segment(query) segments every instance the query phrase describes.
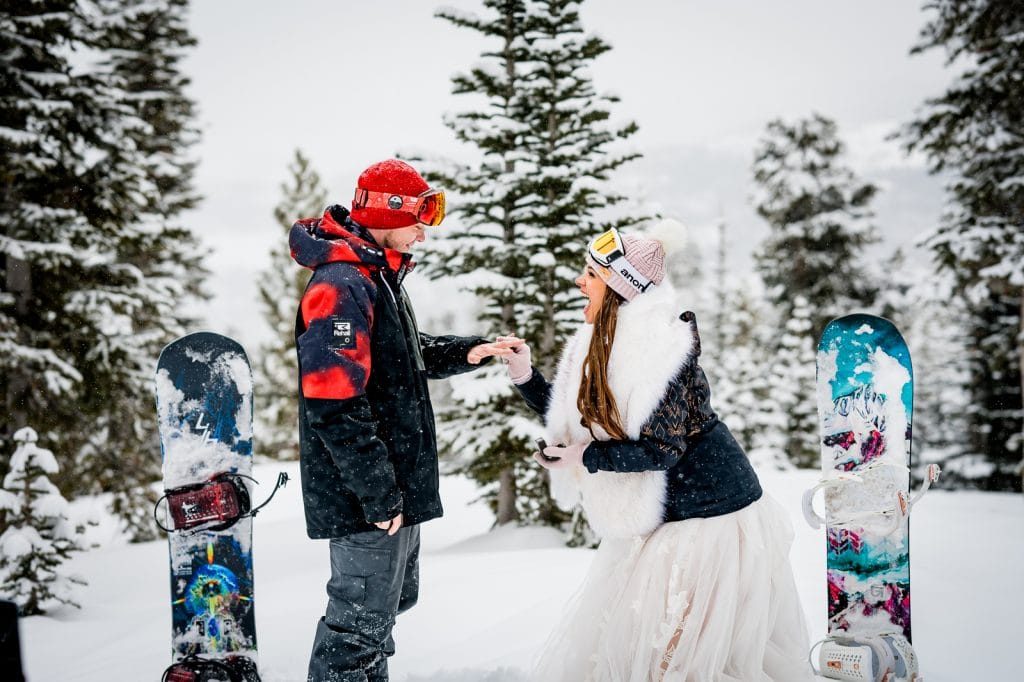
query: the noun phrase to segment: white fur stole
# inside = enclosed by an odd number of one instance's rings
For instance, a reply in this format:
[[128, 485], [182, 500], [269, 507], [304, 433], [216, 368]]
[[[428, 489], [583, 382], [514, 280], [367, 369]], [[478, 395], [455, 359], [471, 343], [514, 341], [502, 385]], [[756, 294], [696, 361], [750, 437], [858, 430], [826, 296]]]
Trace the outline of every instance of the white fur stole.
[[[663, 399], [669, 384], [684, 366], [695, 358], [696, 346], [692, 325], [679, 319], [680, 311], [675, 289], [666, 281], [620, 308], [608, 369], [608, 378], [627, 436], [638, 441], [643, 426]], [[582, 466], [550, 471], [552, 495], [562, 509], [570, 509], [580, 500], [592, 528], [602, 537], [626, 537], [649, 534], [663, 522], [666, 490], [666, 471], [627, 473], [601, 471], [591, 474]], [[576, 404], [582, 369], [594, 327], [585, 323], [566, 343], [553, 384], [551, 399], [546, 417], [548, 444], [589, 441], [592, 435], [580, 424], [581, 416]], [[596, 426], [594, 432], [597, 440], [609, 440], [608, 434]]]

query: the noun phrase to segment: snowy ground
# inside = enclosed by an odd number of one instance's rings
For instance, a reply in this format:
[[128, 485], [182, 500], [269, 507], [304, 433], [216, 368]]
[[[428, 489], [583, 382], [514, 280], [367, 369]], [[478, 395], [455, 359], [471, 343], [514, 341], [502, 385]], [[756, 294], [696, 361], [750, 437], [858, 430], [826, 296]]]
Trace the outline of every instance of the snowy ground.
[[[489, 534], [490, 514], [479, 505], [469, 505], [475, 490], [463, 479], [445, 479], [441, 484], [448, 515], [424, 526], [420, 603], [399, 621], [395, 635], [399, 651], [390, 664], [395, 682], [520, 682], [564, 603], [586, 570], [592, 552], [565, 548], [555, 533], [536, 529], [503, 529]], [[1005, 681], [1021, 679], [1014, 651], [1024, 637], [1024, 592], [1020, 579], [1024, 558], [1024, 499], [1019, 495], [933, 492], [917, 507], [913, 522], [912, 573], [915, 645], [927, 682]], [[110, 525], [101, 525], [92, 535], [104, 545], [75, 559], [72, 567], [90, 583], [80, 594], [81, 610], [69, 608], [21, 621], [22, 648], [29, 682], [135, 682], [157, 680], [169, 660], [170, 616], [166, 542], [127, 546], [110, 536]], [[314, 628], [325, 604], [324, 585], [328, 575], [327, 545], [305, 538], [296, 465], [257, 466], [257, 478], [269, 485], [278, 470], [288, 470], [293, 481], [255, 521], [256, 610], [264, 682], [303, 681]], [[796, 533], [792, 557], [813, 642], [823, 636], [825, 627], [824, 532], [810, 530], [799, 515], [800, 494], [813, 481], [813, 472], [762, 473], [763, 486], [791, 512]], [[78, 501], [75, 509], [85, 512], [89, 501]]]

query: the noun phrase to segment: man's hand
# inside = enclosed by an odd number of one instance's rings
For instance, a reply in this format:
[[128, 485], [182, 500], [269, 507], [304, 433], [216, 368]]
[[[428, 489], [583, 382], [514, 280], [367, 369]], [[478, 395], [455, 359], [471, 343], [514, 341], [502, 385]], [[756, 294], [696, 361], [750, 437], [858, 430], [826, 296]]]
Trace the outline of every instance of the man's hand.
[[470, 349], [467, 356], [467, 360], [470, 364], [477, 365], [485, 358], [493, 356], [506, 356], [510, 355], [514, 352], [512, 349], [515, 343], [509, 340], [500, 340], [504, 337], [500, 337], [494, 342], [480, 344]]
[[373, 524], [378, 528], [387, 531], [389, 536], [394, 535], [402, 527], [404, 518], [402, 513], [388, 521], [378, 522]]

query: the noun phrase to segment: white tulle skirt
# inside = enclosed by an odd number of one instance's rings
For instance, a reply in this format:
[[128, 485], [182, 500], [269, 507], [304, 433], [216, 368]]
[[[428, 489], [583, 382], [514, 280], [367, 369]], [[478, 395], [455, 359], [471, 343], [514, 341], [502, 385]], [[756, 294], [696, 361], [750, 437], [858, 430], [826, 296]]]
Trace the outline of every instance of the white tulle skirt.
[[538, 682], [801, 682], [815, 679], [807, 661], [808, 635], [788, 556], [792, 540], [792, 527], [783, 509], [767, 495], [738, 512], [723, 516], [666, 523], [647, 537], [602, 540], [584, 583], [551, 636], [530, 678]]

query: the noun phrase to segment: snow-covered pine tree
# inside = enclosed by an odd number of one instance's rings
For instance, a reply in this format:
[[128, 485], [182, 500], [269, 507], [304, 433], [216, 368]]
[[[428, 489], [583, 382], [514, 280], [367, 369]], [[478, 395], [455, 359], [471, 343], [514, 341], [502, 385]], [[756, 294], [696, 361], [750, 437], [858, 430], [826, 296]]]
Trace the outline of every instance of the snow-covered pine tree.
[[[781, 446], [790, 460], [799, 466], [817, 465], [817, 446], [811, 447], [809, 437], [817, 438], [816, 418], [809, 420], [807, 414], [814, 415], [814, 351], [819, 336], [830, 318], [872, 305], [877, 289], [865, 266], [865, 248], [877, 240], [869, 204], [878, 189], [873, 184], [861, 182], [842, 162], [844, 148], [833, 121], [818, 114], [791, 124], [778, 120], [771, 121], [756, 151], [753, 171], [756, 188], [755, 209], [768, 223], [771, 232], [754, 259], [778, 316], [774, 326], [782, 331], [769, 349], [769, 395], [766, 410], [777, 406], [778, 414], [761, 413], [767, 428], [758, 447], [775, 449]], [[802, 404], [796, 391], [809, 385], [809, 407]], [[810, 384], [805, 383], [806, 368], [791, 363], [809, 362]], [[805, 320], [797, 317], [797, 300], [803, 301]], [[787, 383], [784, 371], [797, 372]], [[780, 390], [785, 397], [774, 395]]]
[[724, 219], [720, 219], [717, 226], [716, 266], [708, 304], [710, 324], [701, 326], [703, 354], [701, 364], [709, 378], [712, 389], [712, 405], [719, 417], [730, 429], [756, 466], [779, 469], [791, 467], [784, 453], [784, 444], [780, 441], [776, 447], [767, 447], [763, 439], [756, 439], [771, 425], [773, 417], [768, 407], [768, 385], [765, 368], [767, 342], [772, 338], [770, 334], [768, 305], [763, 296], [763, 285], [754, 273], [732, 281], [727, 272], [727, 226]]
[[710, 348], [710, 354], [706, 349], [705, 354], [709, 354], [714, 362], [721, 362], [721, 355], [726, 349], [726, 341], [725, 330], [729, 293], [727, 269], [727, 234], [728, 228], [724, 216], [720, 216], [716, 228], [717, 241], [715, 256], [715, 265], [710, 296], [710, 308], [713, 312], [713, 327]]
[[812, 320], [815, 311], [804, 296], [797, 296], [793, 302], [789, 316], [784, 322], [774, 346], [775, 350], [765, 366], [766, 392], [762, 404], [761, 428], [755, 438], [755, 449], [778, 453], [778, 449], [795, 466], [805, 468], [819, 467], [820, 458], [816, 396], [816, 337], [811, 334]]
[[722, 421], [726, 423], [755, 465], [761, 468], [783, 469], [791, 467], [785, 449], [784, 429], [775, 426], [781, 423], [781, 413], [769, 395], [768, 362], [766, 350], [769, 346], [772, 315], [768, 304], [762, 296], [762, 286], [754, 274], [726, 287], [721, 298], [722, 308], [716, 316], [718, 329], [711, 331], [715, 342], [721, 344], [721, 349], [712, 353], [702, 364], [711, 379], [713, 407]]
[[[0, 101], [0, 128], [11, 143], [3, 145], [4, 167], [11, 172], [0, 202], [4, 278], [13, 294], [0, 301], [0, 337], [12, 352], [1, 354], [9, 432], [31, 419], [55, 448], [73, 461], [56, 481], [67, 492], [113, 491], [115, 509], [137, 539], [151, 536], [149, 483], [159, 476], [149, 380], [157, 349], [185, 326], [180, 304], [199, 286], [198, 252], [191, 234], [170, 221], [189, 205], [191, 164], [176, 166], [188, 132], [177, 138], [190, 113], [181, 109], [183, 78], [165, 80], [182, 49], [177, 37], [162, 41], [155, 35], [138, 35], [152, 6], [55, 1], [20, 5], [3, 16], [0, 37], [5, 82], [12, 84]], [[153, 21], [161, 25], [182, 19], [182, 7], [154, 9]], [[141, 58], [148, 52], [171, 55], [164, 63]], [[168, 106], [163, 114], [160, 103], [166, 94]], [[74, 51], [81, 55], [71, 64], [68, 56]]]
[[842, 164], [844, 149], [834, 122], [816, 113], [810, 118], [790, 124], [780, 120], [771, 121], [756, 150], [753, 172], [757, 188], [754, 200], [757, 213], [769, 223], [770, 235], [755, 256], [758, 270], [768, 289], [768, 295], [778, 308], [784, 324], [797, 297], [801, 296], [813, 306], [812, 324], [808, 332], [815, 340], [829, 320], [852, 309], [870, 307], [875, 297], [875, 287], [865, 268], [864, 248], [877, 240], [869, 205], [877, 190], [875, 185], [860, 181], [852, 170]]
[[195, 323], [183, 310], [182, 302], [203, 295], [202, 250], [195, 235], [181, 222], [183, 212], [198, 204], [192, 181], [196, 162], [186, 153], [199, 137], [193, 122], [193, 103], [183, 92], [188, 83], [179, 64], [195, 41], [187, 29], [186, 0], [121, 0], [96, 3], [100, 11], [93, 21], [94, 46], [101, 54], [95, 73], [119, 93], [124, 133], [108, 142], [108, 161], [126, 168], [125, 174], [135, 173], [137, 192], [111, 200], [113, 218], [98, 227], [112, 234], [119, 269], [129, 274], [112, 289], [125, 305], [109, 314], [110, 320], [119, 317], [122, 331], [108, 340], [107, 356], [120, 358], [103, 401], [93, 437], [80, 455], [78, 492], [112, 492], [112, 510], [125, 522], [133, 540], [149, 539], [155, 534], [150, 514], [155, 498], [151, 483], [160, 477], [156, 428], [152, 413], [152, 366], [162, 346]]
[[[635, 124], [611, 125], [609, 107], [617, 98], [596, 93], [587, 67], [610, 48], [603, 40], [585, 34], [577, 15], [578, 2], [556, 1], [484, 0], [485, 16], [444, 10], [437, 16], [492, 40], [493, 45], [468, 73], [455, 75], [453, 93], [477, 95], [487, 103], [479, 109], [450, 116], [446, 122], [460, 141], [478, 149], [482, 158], [477, 165], [434, 173], [430, 179], [452, 190], [451, 213], [454, 225], [435, 243], [429, 275], [452, 277], [483, 301], [482, 331], [489, 334], [516, 332], [531, 342], [536, 364], [551, 374], [559, 347], [581, 318], [573, 280], [582, 267], [582, 247], [605, 226], [632, 224], [637, 218], [615, 218], [609, 209], [621, 200], [608, 183], [612, 173], [637, 155], [615, 150], [615, 143], [635, 133]], [[567, 518], [551, 503], [543, 470], [527, 456], [540, 429], [507, 382], [503, 368], [498, 364], [453, 381], [454, 406], [441, 415], [440, 439], [458, 467], [485, 487], [484, 497], [494, 510], [499, 524], [511, 522], [562, 524]]]
[[[270, 340], [260, 346], [255, 368], [261, 389], [256, 395], [256, 417], [261, 452], [276, 459], [291, 460], [298, 458], [298, 420], [296, 391], [297, 363], [295, 347], [295, 304], [301, 297], [310, 276], [309, 271], [296, 265], [287, 250], [287, 239], [283, 237], [271, 252], [269, 265], [261, 274], [258, 287], [264, 319], [272, 331]], [[327, 191], [309, 159], [297, 148], [288, 169], [291, 175], [288, 182], [281, 184], [282, 198], [274, 209], [274, 218], [286, 236], [296, 219], [317, 216], [326, 205]]]
[[37, 433], [29, 427], [23, 427], [14, 434], [15, 449], [0, 490], [0, 516], [3, 520], [4, 531], [0, 536], [0, 595], [17, 603], [21, 615], [39, 615], [59, 604], [78, 605], [73, 599], [74, 585], [86, 585], [82, 579], [68, 573], [62, 565], [73, 553], [86, 549], [82, 536], [83, 528], [71, 525], [68, 516], [68, 503], [47, 476], [59, 471], [57, 461], [52, 452], [37, 446]]
[[914, 374], [914, 402], [913, 425], [914, 475], [922, 480], [928, 463], [940, 463], [944, 472], [938, 483], [945, 487], [978, 487], [978, 474], [984, 477], [991, 473], [991, 467], [980, 454], [972, 451], [969, 435], [970, 394], [967, 390], [970, 374], [970, 358], [969, 339], [960, 333], [960, 328], [968, 314], [968, 305], [957, 292], [952, 272], [931, 273], [908, 267], [902, 254], [898, 252], [884, 266], [884, 271], [891, 273], [879, 295], [881, 314], [894, 322], [906, 338], [913, 362]]
[[938, 229], [925, 240], [941, 269], [951, 272], [967, 300], [966, 315], [957, 326], [970, 340], [971, 376], [968, 387], [971, 398], [970, 427], [972, 450], [986, 458], [991, 473], [981, 483], [988, 489], [1020, 490], [1024, 471], [1024, 410], [1021, 405], [1024, 394], [1024, 126], [1020, 102], [1024, 100], [1024, 14], [1019, 3], [1012, 0], [931, 0], [923, 5], [933, 15], [923, 28], [913, 54], [944, 48], [948, 64], [957, 67], [957, 75], [946, 92], [927, 101], [918, 116], [902, 130], [907, 149], [924, 152], [933, 171], [947, 174], [950, 203]]
[[3, 423], [0, 441], [0, 469], [12, 454], [13, 434], [28, 423], [30, 415], [41, 423], [46, 437], [59, 444], [59, 427], [66, 426], [64, 407], [74, 406], [74, 389], [81, 385], [82, 375], [70, 353], [53, 343], [69, 328], [60, 312], [66, 286], [60, 272], [78, 270], [91, 255], [83, 250], [88, 240], [78, 237], [86, 220], [73, 205], [72, 166], [61, 164], [70, 155], [65, 124], [73, 120], [73, 82], [65, 55], [82, 33], [82, 19], [75, 0], [58, 0], [46, 3], [16, 3], [6, 6], [0, 17], [0, 123], [0, 231], [0, 264], [3, 286], [0, 290], [0, 377]]

